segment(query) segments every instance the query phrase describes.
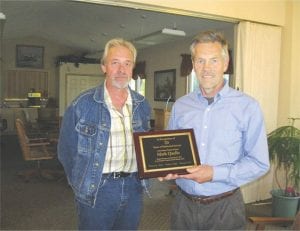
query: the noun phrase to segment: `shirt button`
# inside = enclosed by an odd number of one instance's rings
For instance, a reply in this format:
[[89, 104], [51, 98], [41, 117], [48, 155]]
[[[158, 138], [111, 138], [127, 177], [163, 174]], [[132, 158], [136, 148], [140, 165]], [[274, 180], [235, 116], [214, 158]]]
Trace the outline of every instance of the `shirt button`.
[[98, 144], [101, 146], [104, 144], [101, 142]]
[[205, 124], [204, 128], [207, 129], [207, 126]]
[[205, 146], [205, 143], [201, 143], [201, 146]]
[[93, 184], [91, 184], [90, 188], [93, 189], [95, 188], [95, 185]]
[[97, 162], [94, 164], [97, 168], [99, 165], [99, 163]]

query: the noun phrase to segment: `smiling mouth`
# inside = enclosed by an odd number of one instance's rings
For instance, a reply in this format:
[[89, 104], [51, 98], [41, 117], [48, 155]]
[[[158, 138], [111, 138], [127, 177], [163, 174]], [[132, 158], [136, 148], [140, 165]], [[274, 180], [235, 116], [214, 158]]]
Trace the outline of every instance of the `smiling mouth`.
[[214, 77], [214, 74], [209, 72], [203, 72], [202, 75], [203, 78], [210, 78]]
[[113, 78], [118, 79], [128, 79], [128, 76], [116, 76]]
[[202, 75], [202, 78], [213, 78], [215, 76], [211, 75]]

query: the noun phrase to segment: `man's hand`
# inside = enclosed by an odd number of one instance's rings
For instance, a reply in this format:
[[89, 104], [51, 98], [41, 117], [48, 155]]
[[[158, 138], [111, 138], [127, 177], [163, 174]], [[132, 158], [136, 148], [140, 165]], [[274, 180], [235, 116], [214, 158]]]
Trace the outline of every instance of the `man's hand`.
[[160, 181], [169, 180], [174, 180], [180, 177], [179, 176], [178, 174], [169, 174], [164, 177], [160, 177], [156, 178]]
[[208, 165], [200, 165], [195, 167], [189, 168], [186, 170], [191, 174], [179, 175], [178, 178], [182, 178], [189, 179], [193, 180], [199, 183], [203, 183], [211, 181], [213, 177], [213, 167]]
[[211, 181], [213, 177], [213, 168], [212, 166], [204, 165], [200, 165], [198, 166], [186, 169], [189, 174], [180, 175], [176, 174], [169, 174], [164, 177], [158, 177], [159, 182], [160, 181], [167, 180], [174, 180], [178, 178], [182, 178], [189, 179], [193, 180], [199, 183], [202, 183]]

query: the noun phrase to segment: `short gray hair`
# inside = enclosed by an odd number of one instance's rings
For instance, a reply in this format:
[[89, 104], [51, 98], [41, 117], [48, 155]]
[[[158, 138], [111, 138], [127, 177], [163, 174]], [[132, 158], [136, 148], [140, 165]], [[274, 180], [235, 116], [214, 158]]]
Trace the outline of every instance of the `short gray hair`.
[[137, 55], [137, 51], [133, 44], [132, 43], [128, 41], [123, 39], [124, 38], [113, 38], [106, 43], [105, 47], [104, 52], [101, 59], [101, 64], [104, 65], [108, 54], [109, 50], [114, 47], [122, 46], [129, 49], [133, 56], [133, 61], [135, 65]]
[[190, 46], [190, 50], [192, 58], [193, 59], [194, 59], [195, 53], [195, 46], [199, 43], [212, 43], [217, 42], [221, 44], [222, 48], [222, 54], [225, 59], [229, 59], [228, 46], [227, 40], [224, 37], [221, 33], [213, 31], [204, 31], [195, 36]]

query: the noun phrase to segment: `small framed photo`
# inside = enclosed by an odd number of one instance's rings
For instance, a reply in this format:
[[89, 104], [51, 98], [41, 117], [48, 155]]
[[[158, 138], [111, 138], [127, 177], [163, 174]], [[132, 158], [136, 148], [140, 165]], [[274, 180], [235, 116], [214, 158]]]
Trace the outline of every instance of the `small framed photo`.
[[25, 68], [33, 68], [42, 69], [44, 65], [44, 47], [40, 46], [21, 45], [17, 45], [16, 48], [16, 67]]
[[170, 70], [155, 71], [154, 74], [154, 100], [157, 101], [169, 101], [174, 102], [175, 100], [176, 86], [176, 69], [168, 69]]

